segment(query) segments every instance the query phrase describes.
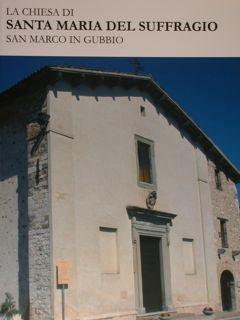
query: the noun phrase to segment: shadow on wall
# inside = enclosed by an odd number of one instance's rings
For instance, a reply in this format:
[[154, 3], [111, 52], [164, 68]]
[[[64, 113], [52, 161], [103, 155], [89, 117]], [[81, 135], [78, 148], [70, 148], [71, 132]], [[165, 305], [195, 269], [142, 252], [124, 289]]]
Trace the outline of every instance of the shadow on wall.
[[1, 201], [0, 205], [1, 211], [1, 225], [0, 229], [1, 235], [1, 246], [0, 250], [1, 264], [0, 273], [1, 283], [0, 294], [2, 299], [5, 292], [10, 292], [18, 302], [18, 308], [27, 318], [29, 303], [29, 259], [28, 254], [29, 250], [28, 245], [28, 167], [27, 144], [27, 139], [26, 126], [16, 119], [11, 118], [2, 125], [0, 131], [1, 142], [0, 149], [1, 157], [0, 166]]
[[[156, 114], [165, 118], [168, 122], [169, 126], [174, 126], [179, 132], [182, 138], [185, 139], [196, 148], [196, 142], [187, 131], [184, 127], [177, 119], [174, 111], [175, 107], [175, 103], [169, 98], [164, 94], [163, 94], [161, 98], [154, 98], [153, 94], [147, 90], [141, 90], [136, 86], [129, 87], [131, 88], [118, 85], [114, 85], [114, 78], [110, 86], [102, 85], [80, 85], [72, 88], [67, 82], [61, 81], [56, 83], [53, 89], [53, 93], [56, 99], [57, 97], [58, 99], [59, 93], [66, 92], [71, 92], [73, 96], [77, 101], [81, 101], [81, 97], [90, 97], [98, 102], [103, 98], [109, 97], [114, 101], [118, 101], [118, 99], [123, 97], [127, 98], [129, 102], [135, 98], [141, 98], [143, 106], [148, 102], [152, 104], [156, 110]], [[170, 112], [171, 109], [174, 112]]]

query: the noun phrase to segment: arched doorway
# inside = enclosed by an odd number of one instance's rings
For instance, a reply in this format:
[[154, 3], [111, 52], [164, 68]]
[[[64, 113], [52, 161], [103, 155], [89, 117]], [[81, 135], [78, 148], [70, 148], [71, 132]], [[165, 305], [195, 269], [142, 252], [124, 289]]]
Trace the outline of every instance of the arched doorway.
[[223, 311], [231, 311], [235, 309], [236, 308], [235, 291], [234, 279], [233, 275], [230, 271], [226, 270], [222, 272], [222, 273], [220, 281], [221, 285], [221, 294]]

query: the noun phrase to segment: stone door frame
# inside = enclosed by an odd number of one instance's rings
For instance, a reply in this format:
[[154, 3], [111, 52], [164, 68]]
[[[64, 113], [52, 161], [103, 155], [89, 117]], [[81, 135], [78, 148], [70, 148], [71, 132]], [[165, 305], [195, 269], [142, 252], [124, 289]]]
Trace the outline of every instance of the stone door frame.
[[170, 241], [169, 236], [170, 226], [172, 225], [172, 221], [176, 216], [176, 215], [148, 209], [136, 207], [127, 207], [128, 214], [132, 224], [132, 233], [133, 253], [134, 273], [136, 308], [138, 314], [142, 314], [146, 313], [143, 302], [142, 277], [140, 243], [140, 236], [150, 236], [159, 238], [160, 242], [160, 266], [161, 272], [162, 292], [163, 302], [162, 300], [163, 310], [158, 311], [171, 311], [175, 310], [172, 303], [171, 284], [170, 259], [169, 250]]

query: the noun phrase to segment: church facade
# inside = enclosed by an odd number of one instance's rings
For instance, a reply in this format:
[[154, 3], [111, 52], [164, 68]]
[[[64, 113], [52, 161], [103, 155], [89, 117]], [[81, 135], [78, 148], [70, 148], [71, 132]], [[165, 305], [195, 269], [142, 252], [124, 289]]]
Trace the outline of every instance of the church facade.
[[47, 67], [31, 75], [1, 95], [1, 216], [0, 235], [1, 239], [0, 298], [4, 298], [4, 292], [10, 292], [18, 302], [19, 307], [29, 319], [62, 319], [63, 311], [67, 319], [135, 319], [137, 315], [157, 313], [162, 311], [175, 312], [201, 312], [207, 305], [216, 310], [240, 310], [240, 219], [236, 185], [240, 180], [240, 173], [204, 133], [152, 78], [145, 76], [71, 68]]

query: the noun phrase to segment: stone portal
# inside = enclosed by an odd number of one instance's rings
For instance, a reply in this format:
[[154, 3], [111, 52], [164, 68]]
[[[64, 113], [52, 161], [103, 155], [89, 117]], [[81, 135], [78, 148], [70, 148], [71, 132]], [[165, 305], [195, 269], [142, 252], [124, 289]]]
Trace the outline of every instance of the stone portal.
[[174, 310], [172, 303], [171, 286], [171, 277], [170, 266], [169, 247], [170, 243], [169, 236], [170, 227], [172, 224], [172, 220], [177, 216], [174, 214], [137, 207], [127, 207], [127, 211], [132, 223], [132, 234], [133, 244], [134, 266], [135, 282], [136, 308], [138, 313], [146, 313], [167, 310]]

